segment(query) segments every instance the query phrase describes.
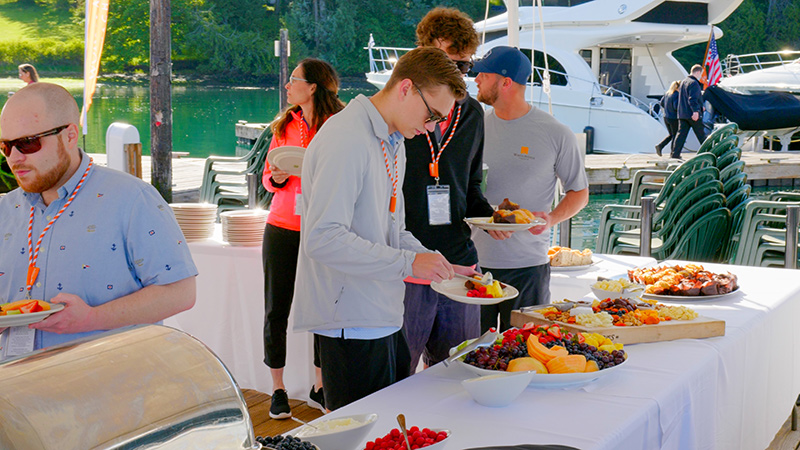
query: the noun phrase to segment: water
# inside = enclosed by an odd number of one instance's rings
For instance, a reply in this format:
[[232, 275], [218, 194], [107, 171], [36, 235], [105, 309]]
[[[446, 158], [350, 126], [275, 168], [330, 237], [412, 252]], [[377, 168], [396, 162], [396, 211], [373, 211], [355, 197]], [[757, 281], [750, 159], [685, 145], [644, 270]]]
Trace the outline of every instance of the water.
[[[237, 149], [234, 125], [239, 120], [257, 123], [270, 122], [278, 112], [278, 90], [246, 87], [205, 87], [190, 85], [173, 87], [173, 152], [189, 152], [190, 157], [206, 157], [212, 155], [233, 156], [241, 152], [242, 148]], [[99, 85], [88, 115], [89, 132], [86, 137], [86, 150], [92, 153], [105, 153], [105, 132], [109, 125], [115, 122], [123, 122], [133, 125], [138, 129], [143, 148], [143, 154], [149, 154], [150, 132], [149, 85], [125, 85]], [[340, 96], [345, 103], [359, 94], [371, 95], [376, 89], [363, 85], [340, 90]], [[82, 104], [82, 91], [71, 90], [79, 104]]]

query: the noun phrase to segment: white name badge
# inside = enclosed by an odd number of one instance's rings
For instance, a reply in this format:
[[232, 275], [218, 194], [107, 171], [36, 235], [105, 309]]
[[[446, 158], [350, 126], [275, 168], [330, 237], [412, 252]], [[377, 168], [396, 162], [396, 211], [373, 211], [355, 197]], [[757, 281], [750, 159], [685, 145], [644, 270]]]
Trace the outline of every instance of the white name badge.
[[447, 225], [451, 224], [451, 215], [450, 190], [448, 185], [427, 186], [427, 192], [429, 219], [429, 225]]
[[302, 193], [298, 191], [295, 195], [295, 203], [294, 214], [300, 216], [302, 211]]
[[2, 359], [5, 359], [29, 353], [33, 351], [35, 334], [36, 330], [24, 325], [9, 328], [6, 333], [5, 340], [2, 350]]

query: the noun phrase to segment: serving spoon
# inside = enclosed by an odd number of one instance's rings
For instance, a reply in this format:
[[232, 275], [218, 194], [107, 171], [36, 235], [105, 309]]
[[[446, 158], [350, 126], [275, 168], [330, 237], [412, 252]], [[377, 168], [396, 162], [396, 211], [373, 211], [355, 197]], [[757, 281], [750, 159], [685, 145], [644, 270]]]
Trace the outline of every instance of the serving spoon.
[[397, 421], [400, 427], [400, 429], [402, 433], [406, 444], [407, 450], [411, 450], [410, 442], [409, 441], [407, 432], [405, 418], [403, 413], [397, 415]]

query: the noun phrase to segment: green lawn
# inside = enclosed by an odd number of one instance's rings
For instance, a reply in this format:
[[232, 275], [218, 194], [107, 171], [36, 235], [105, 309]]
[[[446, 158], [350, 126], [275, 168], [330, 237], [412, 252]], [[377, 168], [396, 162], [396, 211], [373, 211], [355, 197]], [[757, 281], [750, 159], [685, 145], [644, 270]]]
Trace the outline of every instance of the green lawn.
[[16, 0], [0, 0], [0, 30], [2, 30], [0, 40], [12, 40], [50, 38], [61, 39], [79, 38], [83, 36], [84, 30], [83, 26], [72, 22], [71, 12], [63, 9], [57, 9], [28, 4], [21, 4]]
[[[43, 77], [39, 79], [41, 81], [58, 84], [64, 87], [71, 92], [82, 91], [83, 87], [83, 79], [79, 78], [59, 78]], [[25, 86], [23, 82], [17, 78], [0, 78], [0, 96], [5, 96], [9, 92], [13, 92], [18, 90]], [[0, 99], [0, 103], [4, 103], [4, 101]]]

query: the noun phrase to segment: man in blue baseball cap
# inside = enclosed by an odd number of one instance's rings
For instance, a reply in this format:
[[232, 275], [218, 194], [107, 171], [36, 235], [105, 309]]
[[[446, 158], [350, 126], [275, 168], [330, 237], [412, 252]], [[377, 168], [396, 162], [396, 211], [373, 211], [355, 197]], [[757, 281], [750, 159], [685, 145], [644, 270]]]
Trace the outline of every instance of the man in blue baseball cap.
[[[496, 304], [481, 307], [481, 326], [483, 330], [497, 326], [499, 314], [501, 331], [510, 327], [510, 311], [526, 306], [549, 303], [550, 264], [547, 254], [549, 243], [549, 228], [572, 217], [588, 203], [588, 183], [576, 137], [572, 131], [549, 114], [527, 103], [525, 97], [527, 82], [531, 74], [531, 62], [525, 54], [513, 47], [500, 46], [491, 49], [472, 69], [477, 72], [478, 100], [494, 108], [485, 114], [485, 140], [484, 161], [489, 167], [486, 197], [491, 204], [500, 204], [506, 197], [543, 220], [544, 224], [535, 226], [526, 231], [515, 232], [507, 240], [495, 240], [486, 233], [478, 230], [473, 231], [473, 240], [478, 251], [479, 263], [483, 270], [492, 272], [495, 278], [518, 288], [520, 293], [519, 297]], [[561, 181], [565, 195], [558, 204], [552, 207], [557, 181]]]

